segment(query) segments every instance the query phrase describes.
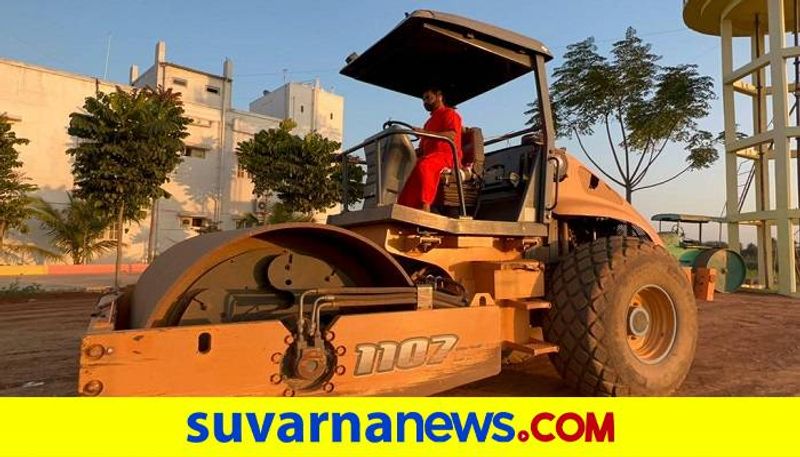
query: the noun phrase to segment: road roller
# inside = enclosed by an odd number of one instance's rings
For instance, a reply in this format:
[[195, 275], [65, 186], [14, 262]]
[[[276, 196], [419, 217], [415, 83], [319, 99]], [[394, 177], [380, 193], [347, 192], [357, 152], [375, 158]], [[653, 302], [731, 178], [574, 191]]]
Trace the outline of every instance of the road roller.
[[[408, 13], [396, 27], [361, 54], [350, 54], [341, 73], [358, 81], [418, 98], [433, 83], [443, 88], [450, 105], [460, 105], [514, 79], [530, 75], [541, 118], [537, 126], [485, 140], [478, 125], [463, 130], [463, 158], [459, 161], [454, 142], [443, 136], [416, 132], [400, 121], [387, 122], [379, 132], [341, 153], [341, 161], [361, 161], [367, 170], [363, 201], [343, 196], [342, 213], [329, 217], [327, 224], [293, 223], [204, 234], [176, 244], [156, 258], [134, 286], [101, 297], [81, 344], [78, 393], [87, 396], [225, 396], [430, 395], [498, 374], [510, 355], [548, 356], [566, 383], [582, 395], [667, 395], [679, 388], [692, 363], [697, 339], [696, 305], [687, 279], [649, 223], [600, 177], [565, 150], [556, 147], [546, 68], [552, 52], [540, 42], [517, 33], [452, 14], [423, 10]], [[396, 204], [397, 195], [415, 163], [414, 140], [427, 136], [449, 143], [455, 165], [442, 173], [435, 208], [427, 212]]]
[[[737, 291], [744, 283], [747, 273], [747, 267], [743, 257], [737, 252], [729, 248], [724, 242], [703, 241], [703, 226], [711, 222], [724, 223], [725, 219], [701, 215], [663, 213], [654, 215], [651, 220], [659, 223], [658, 233], [668, 251], [676, 258], [682, 266], [692, 268], [693, 272], [698, 268], [714, 269], [717, 273], [717, 280], [714, 287], [716, 292], [725, 293], [731, 293]], [[696, 225], [698, 236], [697, 241], [686, 237], [684, 225]], [[663, 222], [674, 223], [668, 232], [663, 230]]]

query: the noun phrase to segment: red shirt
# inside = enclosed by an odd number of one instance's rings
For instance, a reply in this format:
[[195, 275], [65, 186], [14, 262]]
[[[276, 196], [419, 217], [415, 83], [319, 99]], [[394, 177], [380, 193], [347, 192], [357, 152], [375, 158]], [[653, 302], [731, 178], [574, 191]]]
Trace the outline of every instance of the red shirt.
[[[454, 140], [460, 162], [462, 155], [461, 143], [462, 129], [462, 121], [460, 116], [454, 108], [443, 106], [432, 112], [430, 117], [424, 125], [424, 130], [434, 133], [438, 132], [455, 131], [455, 136]], [[420, 149], [424, 155], [444, 153], [450, 158], [452, 157], [452, 152], [451, 148], [447, 142], [441, 140], [429, 138], [421, 138], [420, 143]], [[451, 158], [448, 163], [452, 161]]]

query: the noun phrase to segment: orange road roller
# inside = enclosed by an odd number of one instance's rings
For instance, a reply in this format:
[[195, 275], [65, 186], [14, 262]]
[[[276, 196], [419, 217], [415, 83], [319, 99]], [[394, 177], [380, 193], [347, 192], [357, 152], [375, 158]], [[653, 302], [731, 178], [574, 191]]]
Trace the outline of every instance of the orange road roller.
[[[449, 104], [458, 105], [516, 78], [533, 74], [540, 125], [485, 141], [478, 126], [463, 129], [463, 159], [459, 162], [454, 143], [444, 136], [418, 132], [401, 122], [387, 122], [381, 131], [341, 154], [342, 162], [358, 157], [367, 167], [364, 200], [356, 205], [345, 194], [341, 213], [330, 217], [327, 224], [294, 223], [204, 234], [179, 243], [158, 256], [133, 287], [101, 297], [81, 345], [78, 393], [88, 396], [221, 396], [430, 395], [497, 374], [509, 357], [548, 355], [567, 384], [583, 395], [666, 395], [678, 389], [692, 364], [697, 338], [696, 306], [688, 280], [645, 219], [598, 176], [563, 149], [556, 148], [545, 66], [552, 56], [542, 43], [511, 31], [450, 14], [423, 10], [408, 14], [401, 23], [361, 55], [350, 55], [342, 75], [418, 98], [432, 80], [444, 82]], [[449, 142], [457, 166], [442, 173], [434, 211], [426, 212], [396, 204], [397, 196], [416, 161], [413, 140], [427, 136]]]

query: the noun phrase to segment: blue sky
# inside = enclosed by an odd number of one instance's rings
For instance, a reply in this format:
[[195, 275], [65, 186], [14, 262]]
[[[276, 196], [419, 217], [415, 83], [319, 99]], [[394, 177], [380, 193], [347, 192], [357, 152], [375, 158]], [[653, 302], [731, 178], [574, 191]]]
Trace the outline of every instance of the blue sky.
[[[404, 12], [425, 8], [455, 13], [478, 19], [539, 39], [557, 55], [550, 69], [559, 64], [566, 45], [594, 35], [603, 52], [631, 26], [663, 56], [663, 64], [697, 63], [701, 72], [715, 78], [719, 90], [719, 39], [691, 31], [682, 23], [682, 0], [551, 1], [547, 0], [505, 1], [403, 1], [389, 2], [367, 1], [329, 2], [300, 1], [180, 2], [142, 0], [61, 2], [27, 1], [7, 2], [0, 17], [0, 56], [89, 75], [103, 76], [109, 35], [112, 39], [107, 79], [126, 82], [130, 64], [138, 64], [143, 71], [151, 65], [156, 40], [167, 41], [167, 60], [219, 74], [226, 56], [234, 61], [234, 106], [244, 108], [265, 89], [274, 89], [282, 84], [286, 68], [289, 80], [302, 81], [319, 77], [324, 86], [345, 97], [345, 145], [352, 144], [375, 132], [386, 119], [401, 119], [420, 125], [426, 116], [418, 100], [372, 87], [337, 75], [347, 55], [353, 51], [361, 52], [401, 20]], [[635, 204], [647, 217], [657, 212], [678, 212], [719, 214], [724, 202], [724, 168], [721, 160], [716, 166], [665, 186], [634, 194]], [[459, 107], [466, 124], [480, 126], [488, 137], [521, 128], [526, 120], [522, 113], [533, 95], [532, 78], [526, 76]], [[684, 153], [678, 145], [661, 159], [650, 175], [654, 180], [682, 167]], [[700, 124], [715, 132], [723, 130], [721, 101], [716, 100], [711, 116]], [[606, 144], [597, 138], [587, 143], [604, 164], [609, 162]], [[558, 142], [580, 157], [580, 151], [571, 139]]]

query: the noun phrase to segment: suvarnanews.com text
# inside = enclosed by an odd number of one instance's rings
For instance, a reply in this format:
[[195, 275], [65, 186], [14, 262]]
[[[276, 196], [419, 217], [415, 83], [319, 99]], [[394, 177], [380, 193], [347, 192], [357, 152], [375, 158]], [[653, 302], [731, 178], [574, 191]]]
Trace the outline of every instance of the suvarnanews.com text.
[[463, 413], [442, 411], [426, 413], [410, 412], [385, 413], [321, 412], [303, 414], [291, 412], [207, 412], [197, 411], [188, 415], [186, 440], [190, 443], [219, 443], [264, 442], [297, 443], [312, 442], [388, 443], [488, 442], [506, 443], [514, 441], [555, 442], [615, 442], [614, 412], [567, 412], [563, 413], [535, 412], [527, 420], [508, 412]]

